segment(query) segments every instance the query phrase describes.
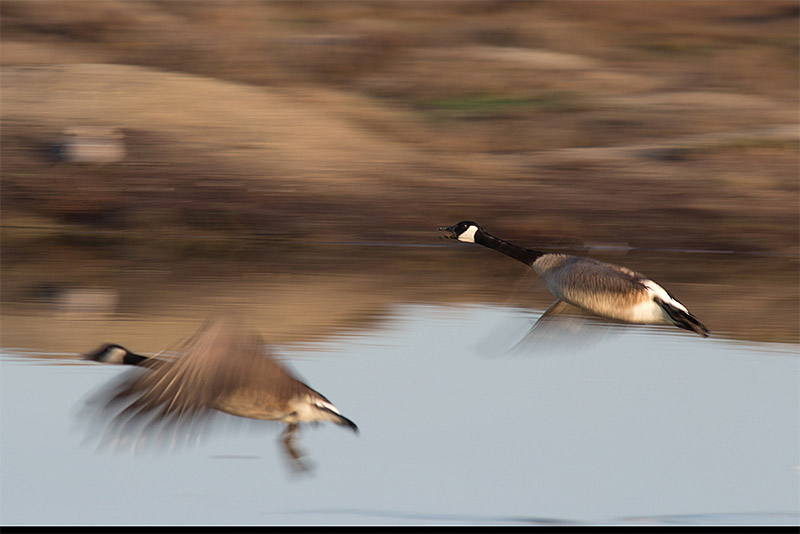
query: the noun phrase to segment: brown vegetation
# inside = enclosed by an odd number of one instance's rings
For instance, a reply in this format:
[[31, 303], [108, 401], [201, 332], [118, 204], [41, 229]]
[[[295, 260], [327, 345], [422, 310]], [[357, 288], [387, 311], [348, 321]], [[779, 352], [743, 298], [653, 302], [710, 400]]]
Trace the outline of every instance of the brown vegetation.
[[[633, 245], [718, 248], [796, 252], [798, 243], [797, 44], [798, 10], [795, 2], [132, 2], [128, 1], [2, 2], [2, 201], [4, 225], [22, 224], [16, 215], [33, 213], [58, 224], [69, 222], [130, 231], [169, 230], [255, 234], [327, 235], [336, 238], [424, 240], [431, 226], [467, 216], [514, 234], [574, 241], [624, 241]], [[67, 127], [88, 125], [122, 128], [129, 155], [122, 164], [90, 166], [52, 162], [47, 150]]]
[[[99, 230], [132, 239], [158, 240], [160, 248], [196, 236], [221, 238], [217, 252], [235, 247], [231, 238], [285, 238], [433, 243], [437, 226], [468, 218], [489, 226], [497, 234], [522, 243], [563, 246], [596, 243], [658, 249], [709, 249], [788, 257], [778, 270], [766, 268], [777, 284], [759, 289], [760, 273], [735, 268], [729, 274], [747, 286], [746, 294], [722, 296], [717, 309], [748, 298], [747, 311], [724, 319], [731, 331], [741, 331], [772, 305], [783, 305], [777, 334], [764, 334], [764, 322], [752, 327], [769, 339], [797, 339], [797, 308], [783, 301], [797, 297], [798, 209], [798, 3], [791, 1], [324, 2], [27, 1], [4, 0], [0, 5], [1, 54], [0, 197], [6, 274], [9, 247], [29, 231], [50, 230], [65, 234]], [[52, 151], [68, 128], [115, 128], [124, 134], [126, 149], [123, 161], [92, 164], [59, 160]]]

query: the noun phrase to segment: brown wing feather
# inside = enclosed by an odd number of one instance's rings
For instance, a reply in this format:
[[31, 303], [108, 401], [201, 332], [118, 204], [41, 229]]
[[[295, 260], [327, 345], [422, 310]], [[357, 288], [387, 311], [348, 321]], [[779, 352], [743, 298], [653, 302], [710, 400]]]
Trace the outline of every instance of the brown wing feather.
[[613, 265], [589, 258], [570, 256], [563, 256], [560, 261], [549, 269], [545, 276], [545, 281], [555, 294], [566, 301], [594, 312], [605, 314], [606, 310], [611, 310], [629, 306], [646, 297], [646, 289], [642, 282], [647, 278], [643, 275], [621, 266]]
[[270, 355], [267, 347], [260, 336], [243, 328], [238, 320], [228, 317], [210, 320], [192, 336], [175, 348], [176, 357], [170, 359], [154, 360], [143, 366], [149, 371], [134, 373], [119, 386], [107, 406], [129, 403], [119, 414], [118, 418], [133, 419], [148, 416], [164, 422], [174, 423], [208, 414], [220, 399], [244, 395], [252, 398], [265, 397], [265, 401], [290, 398], [310, 390]]

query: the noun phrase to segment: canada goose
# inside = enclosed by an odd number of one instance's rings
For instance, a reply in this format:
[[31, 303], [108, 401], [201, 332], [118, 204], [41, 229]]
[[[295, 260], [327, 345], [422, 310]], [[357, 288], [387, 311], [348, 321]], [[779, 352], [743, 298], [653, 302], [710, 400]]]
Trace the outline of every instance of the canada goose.
[[143, 422], [151, 427], [159, 424], [177, 426], [197, 422], [215, 410], [244, 418], [278, 421], [289, 425], [282, 435], [283, 445], [295, 470], [308, 470], [300, 458], [303, 454], [293, 445], [299, 423], [330, 421], [358, 432], [357, 425], [343, 415], [328, 399], [299, 380], [273, 357], [260, 336], [243, 328], [236, 320], [221, 318], [207, 323], [170, 354], [161, 353], [153, 358], [136, 354], [117, 344], [106, 344], [84, 357], [98, 362], [133, 365], [148, 370], [129, 375], [107, 395], [102, 396], [107, 411], [125, 405], [112, 420], [124, 430]]
[[65, 129], [62, 140], [54, 148], [54, 154], [57, 160], [78, 163], [116, 163], [122, 161], [126, 155], [126, 144], [123, 132], [116, 128], [92, 126], [77, 126]]
[[468, 243], [476, 243], [503, 253], [531, 267], [544, 281], [548, 290], [558, 298], [545, 313], [546, 315], [559, 307], [562, 301], [599, 316], [629, 323], [648, 324], [668, 324], [696, 332], [706, 338], [710, 332], [677, 299], [655, 282], [641, 274], [621, 266], [605, 263], [589, 258], [530, 250], [495, 237], [474, 222], [464, 221], [449, 227], [439, 227], [440, 231], [451, 232], [444, 237]]

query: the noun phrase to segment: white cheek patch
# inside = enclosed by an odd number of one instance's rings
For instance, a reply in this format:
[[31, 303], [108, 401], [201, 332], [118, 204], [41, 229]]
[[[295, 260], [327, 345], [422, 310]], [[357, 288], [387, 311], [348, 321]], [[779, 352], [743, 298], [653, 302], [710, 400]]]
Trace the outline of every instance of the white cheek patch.
[[687, 313], [689, 311], [681, 303], [674, 299], [660, 286], [651, 280], [647, 280], [643, 282], [643, 283], [649, 292], [653, 293], [657, 296], [663, 301], [668, 303], [677, 308]]
[[117, 347], [112, 347], [107, 350], [105, 354], [100, 360], [109, 363], [123, 363], [124, 357], [127, 352]]
[[475, 243], [475, 235], [478, 229], [476, 226], [472, 225], [470, 227], [458, 236], [458, 240], [464, 242], [471, 243]]

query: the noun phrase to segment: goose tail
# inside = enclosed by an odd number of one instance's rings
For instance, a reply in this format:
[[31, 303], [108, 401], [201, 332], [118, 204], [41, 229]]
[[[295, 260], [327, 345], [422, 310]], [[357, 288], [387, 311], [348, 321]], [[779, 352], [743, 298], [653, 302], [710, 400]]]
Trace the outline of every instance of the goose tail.
[[661, 299], [657, 297], [654, 300], [667, 314], [676, 326], [680, 328], [695, 332], [704, 337], [708, 337], [710, 333], [708, 329], [694, 316], [689, 312]]
[[341, 414], [339, 410], [323, 396], [317, 392], [313, 392], [318, 396], [314, 401], [315, 408], [325, 413], [325, 419], [327, 419], [338, 425], [349, 427], [354, 433], [358, 434], [359, 430], [355, 423]]
[[348, 427], [355, 433], [358, 434], [359, 430], [357, 426], [354, 422], [347, 418], [339, 414], [339, 418], [336, 422], [337, 424]]

